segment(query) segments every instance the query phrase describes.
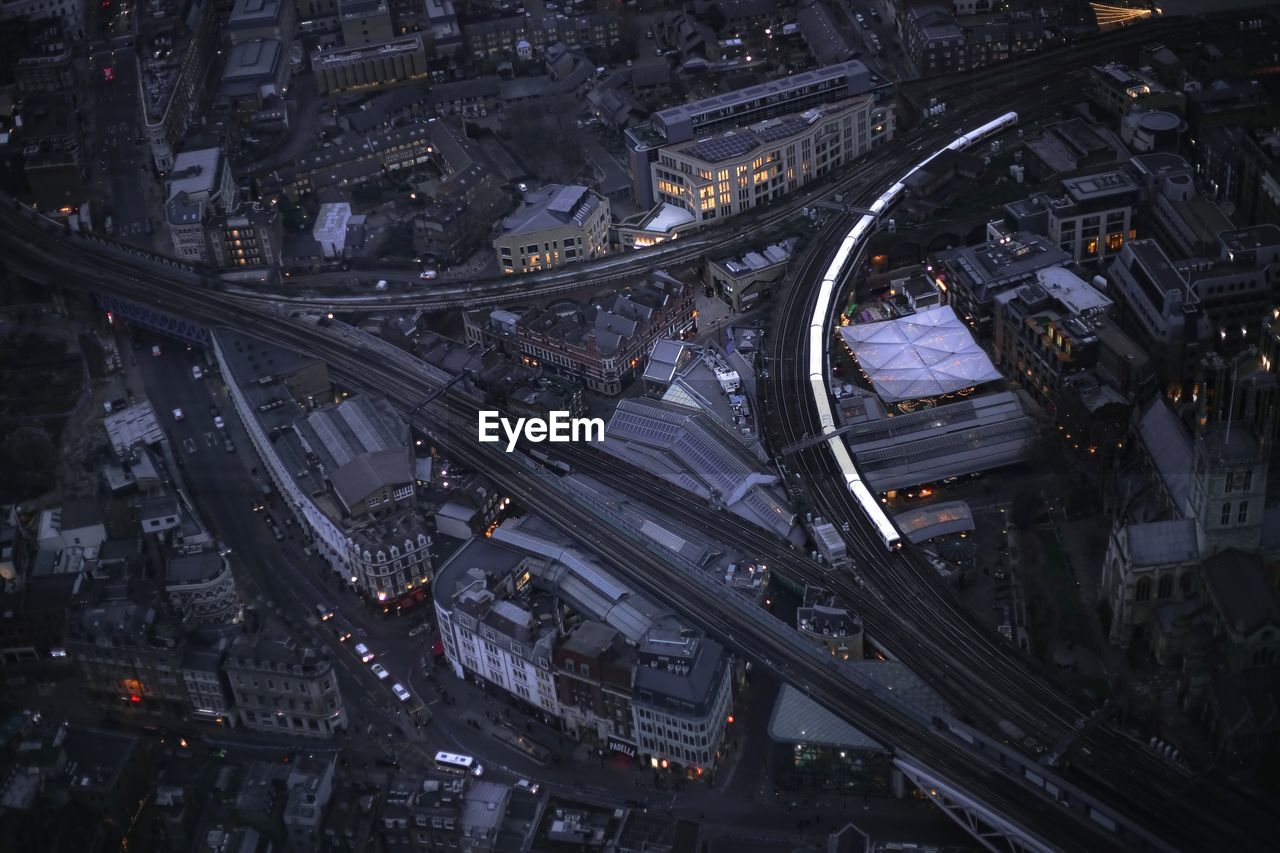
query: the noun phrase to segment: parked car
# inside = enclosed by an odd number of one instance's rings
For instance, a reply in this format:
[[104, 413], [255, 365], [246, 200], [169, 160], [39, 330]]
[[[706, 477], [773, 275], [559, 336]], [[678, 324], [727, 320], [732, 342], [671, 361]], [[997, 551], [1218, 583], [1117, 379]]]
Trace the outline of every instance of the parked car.
[[200, 367], [197, 365], [193, 365], [191, 371], [193, 379], [199, 380], [202, 378], [203, 374]]
[[411, 696], [407, 689], [401, 683], [394, 683], [392, 686], [392, 691], [401, 701], [406, 702], [410, 700]]
[[175, 408], [172, 412], [173, 417], [175, 421], [180, 422], [184, 420], [184, 411], [180, 408]]
[[371, 671], [377, 676], [379, 680], [386, 680], [389, 676], [389, 672], [378, 663], [371, 664]]
[[214, 420], [214, 424], [215, 428], [220, 430], [225, 429], [225, 423], [220, 415], [215, 415]]
[[152, 345], [151, 352], [153, 357], [160, 357], [162, 354], [161, 346], [157, 345]]
[[431, 625], [425, 622], [416, 626], [409, 631], [409, 637], [414, 637], [423, 632], [430, 629]]
[[227, 453], [235, 452], [236, 446], [229, 437], [224, 440], [224, 448]]

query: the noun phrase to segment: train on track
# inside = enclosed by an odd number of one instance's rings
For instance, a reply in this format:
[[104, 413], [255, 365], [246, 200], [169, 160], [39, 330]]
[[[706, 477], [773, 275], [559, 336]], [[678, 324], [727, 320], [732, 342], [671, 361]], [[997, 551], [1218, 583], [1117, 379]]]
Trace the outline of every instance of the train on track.
[[833, 434], [836, 430], [828, 381], [830, 323], [836, 291], [856, 264], [879, 219], [898, 199], [911, 175], [948, 150], [957, 151], [966, 149], [994, 134], [1004, 131], [1017, 123], [1018, 113], [1009, 112], [961, 136], [918, 162], [894, 184], [867, 207], [873, 213], [859, 217], [847, 233], [823, 274], [811, 320], [808, 351], [810, 384], [823, 435], [831, 436], [826, 442], [851, 494], [889, 550], [902, 547], [901, 536], [881, 504], [866, 485], [842, 438]]

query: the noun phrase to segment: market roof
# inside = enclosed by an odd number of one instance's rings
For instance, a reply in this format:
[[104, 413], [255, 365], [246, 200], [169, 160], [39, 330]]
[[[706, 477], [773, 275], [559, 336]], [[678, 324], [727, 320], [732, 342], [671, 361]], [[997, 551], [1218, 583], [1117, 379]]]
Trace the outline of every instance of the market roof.
[[886, 321], [842, 327], [838, 330], [882, 400], [889, 402], [939, 396], [990, 382], [1002, 377], [950, 306], [934, 306], [908, 316]]

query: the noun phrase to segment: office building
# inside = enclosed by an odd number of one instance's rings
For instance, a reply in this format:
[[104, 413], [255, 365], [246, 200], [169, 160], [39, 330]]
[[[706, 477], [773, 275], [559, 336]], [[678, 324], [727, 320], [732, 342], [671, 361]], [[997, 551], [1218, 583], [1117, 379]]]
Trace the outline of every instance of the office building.
[[392, 39], [395, 30], [388, 0], [338, 0], [339, 16], [341, 27], [343, 45], [348, 48], [384, 43]]
[[665, 769], [695, 778], [716, 764], [731, 706], [732, 661], [724, 648], [622, 585], [601, 566], [572, 547], [535, 516], [504, 522], [489, 537], [472, 539], [441, 568], [435, 603], [445, 653], [458, 676], [469, 673], [498, 687], [562, 726], [568, 734], [654, 769]]
[[214, 104], [231, 111], [242, 125], [249, 123], [253, 116], [267, 104], [285, 96], [290, 78], [291, 68], [285, 43], [276, 38], [256, 38], [235, 44], [229, 49]]
[[205, 236], [205, 222], [208, 215], [233, 209], [239, 204], [239, 192], [226, 157], [219, 148], [205, 148], [181, 152], [174, 160], [167, 184], [166, 212], [175, 257], [185, 260], [199, 262], [207, 260], [209, 254]]
[[304, 647], [292, 638], [271, 635], [265, 630], [237, 637], [227, 652], [224, 668], [234, 698], [235, 712], [241, 726], [252, 731], [295, 737], [327, 738], [347, 729], [348, 720], [336, 673], [327, 648]]
[[577, 625], [556, 647], [554, 657], [556, 688], [563, 726], [577, 737], [606, 747], [611, 740], [634, 744], [632, 699], [637, 658], [635, 649], [627, 644], [621, 632], [603, 622], [586, 621]]
[[708, 287], [737, 314], [770, 299], [773, 287], [783, 279], [794, 247], [794, 241], [784, 241], [766, 247], [759, 251], [751, 251], [737, 257], [718, 260], [707, 257], [705, 279]]
[[157, 0], [146, 16], [136, 15], [139, 67], [139, 91], [144, 133], [149, 145], [156, 170], [162, 174], [172, 169], [177, 144], [185, 135], [199, 106], [211, 61], [214, 56], [218, 34], [216, 3], [212, 0], [191, 0], [190, 4], [176, 0]]
[[999, 295], [996, 300], [994, 327], [994, 348], [996, 360], [1009, 378], [1024, 387], [1036, 401], [1051, 411], [1056, 409], [1064, 378], [1074, 372], [1094, 366], [1098, 362], [1100, 346], [1096, 328], [1106, 319], [1112, 303], [1099, 289], [1059, 266], [1036, 272], [1036, 281]]
[[1126, 244], [1116, 259], [1106, 270], [1110, 296], [1115, 304], [1117, 319], [1124, 330], [1152, 360], [1152, 370], [1158, 387], [1173, 398], [1190, 391], [1186, 381], [1195, 373], [1194, 367], [1207, 346], [1211, 327], [1198, 294], [1157, 243], [1147, 238]]
[[214, 349], [234, 403], [266, 472], [311, 544], [339, 578], [367, 600], [385, 608], [403, 607], [424, 597], [433, 572], [425, 523], [416, 505], [412, 444], [407, 425], [385, 399], [356, 397], [334, 404], [323, 363], [233, 332], [219, 331], [214, 336]]
[[298, 7], [293, 0], [236, 0], [223, 28], [223, 32], [232, 46], [256, 39], [276, 39], [287, 47], [292, 45], [297, 26]]
[[1136, 237], [1135, 214], [1141, 199], [1140, 186], [1126, 170], [1116, 170], [1065, 179], [1062, 183], [1062, 195], [1055, 197], [1045, 193], [1036, 193], [1026, 199], [1005, 205], [1005, 221], [1012, 228], [1047, 235], [1050, 242], [1067, 252], [1076, 263], [1093, 263], [1113, 258], [1128, 241]]
[[243, 203], [233, 210], [210, 217], [205, 224], [205, 236], [208, 247], [208, 261], [214, 268], [237, 269], [256, 267], [273, 267], [279, 264], [283, 233], [282, 217], [277, 206], [256, 203]]
[[733, 216], [778, 199], [813, 182], [821, 180], [892, 138], [892, 110], [879, 105], [873, 95], [848, 98], [837, 104], [812, 107], [801, 113], [794, 113], [662, 148], [651, 168], [654, 196], [659, 202], [677, 206], [693, 214], [698, 225]]
[[311, 64], [318, 89], [322, 94], [372, 90], [426, 78], [427, 72], [427, 54], [421, 35], [416, 33], [402, 37], [357, 47], [347, 46], [338, 48], [318, 49], [312, 53]]
[[83, 36], [86, 23], [86, 16], [89, 5], [83, 0], [5, 0], [0, 6], [0, 22], [18, 19], [31, 20], [52, 18], [57, 19], [68, 36], [77, 38]]
[[180, 670], [185, 644], [177, 616], [168, 607], [158, 607], [146, 593], [129, 593], [126, 573], [117, 573], [111, 578], [86, 584], [68, 616], [65, 648], [76, 667], [83, 695], [94, 705], [116, 713], [181, 719], [188, 710], [188, 693]]
[[21, 95], [28, 96], [39, 94], [69, 93], [74, 88], [77, 75], [73, 63], [71, 43], [63, 23], [59, 18], [44, 18], [26, 23], [24, 47], [12, 69], [14, 80]]
[[1024, 231], [1009, 233], [998, 227], [989, 227], [990, 239], [978, 246], [950, 249], [935, 253], [930, 259], [926, 269], [959, 317], [980, 333], [988, 333], [994, 312], [994, 301], [997, 295], [1032, 281], [1040, 270], [1062, 265], [1070, 261], [1071, 255], [1037, 234]]
[[891, 111], [893, 97], [891, 87], [873, 82], [871, 73], [861, 61], [852, 60], [828, 66], [658, 111], [645, 123], [627, 129], [624, 136], [629, 153], [629, 168], [635, 202], [646, 210], [655, 204], [651, 167], [657, 160], [661, 149], [701, 137], [826, 105], [838, 105], [842, 100], [873, 93], [878, 106]]
[[175, 555], [168, 560], [165, 572], [165, 592], [172, 606], [185, 625], [221, 624], [233, 622], [239, 615], [240, 605], [229, 563], [216, 549]]
[[500, 233], [493, 243], [503, 273], [534, 272], [600, 256], [608, 252], [608, 232], [611, 221], [609, 201], [585, 186], [552, 184], [527, 194], [519, 208], [503, 220]]

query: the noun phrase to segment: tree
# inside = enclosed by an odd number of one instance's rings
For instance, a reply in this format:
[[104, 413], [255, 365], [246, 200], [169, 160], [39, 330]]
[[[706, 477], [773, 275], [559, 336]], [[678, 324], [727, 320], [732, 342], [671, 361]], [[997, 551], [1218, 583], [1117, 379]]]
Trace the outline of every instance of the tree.
[[702, 14], [702, 21], [709, 27], [718, 34], [726, 24], [726, 16], [717, 4], [713, 4]]
[[40, 426], [21, 426], [12, 431], [0, 445], [0, 465], [6, 473], [2, 490], [5, 498], [15, 500], [29, 499], [50, 490], [54, 484], [54, 476], [57, 460], [57, 451], [51, 436]]

